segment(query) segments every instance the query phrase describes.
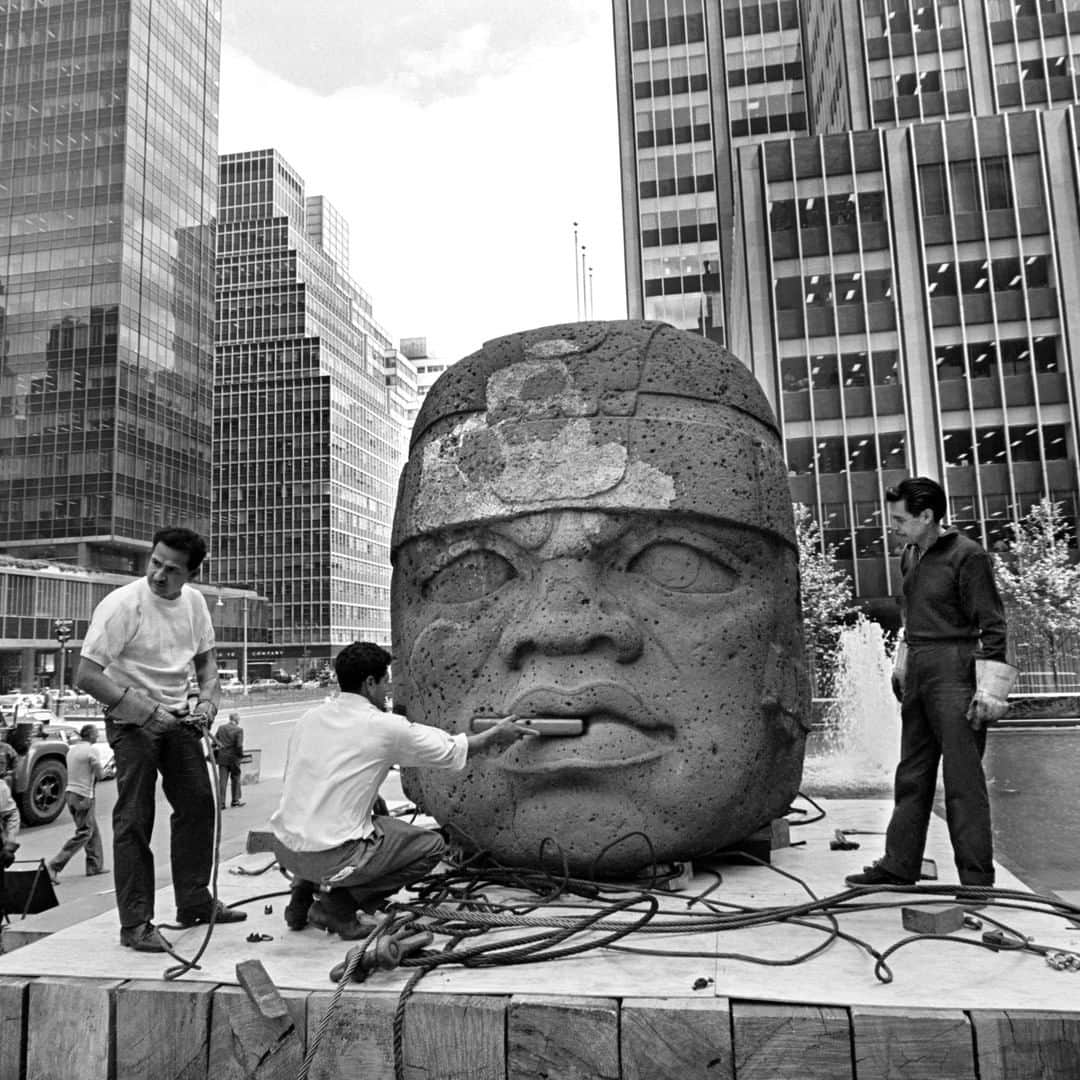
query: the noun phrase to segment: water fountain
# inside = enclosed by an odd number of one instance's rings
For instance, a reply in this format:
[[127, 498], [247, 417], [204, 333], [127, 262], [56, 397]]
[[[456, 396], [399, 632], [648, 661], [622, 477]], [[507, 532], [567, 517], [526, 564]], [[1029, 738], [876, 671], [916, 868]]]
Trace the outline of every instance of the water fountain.
[[813, 735], [808, 743], [802, 788], [809, 793], [837, 797], [848, 797], [889, 794], [900, 745], [900, 708], [891, 691], [890, 680], [892, 661], [889, 645], [879, 624], [862, 617], [841, 632], [835, 678], [836, 694], [826, 709], [823, 729]]

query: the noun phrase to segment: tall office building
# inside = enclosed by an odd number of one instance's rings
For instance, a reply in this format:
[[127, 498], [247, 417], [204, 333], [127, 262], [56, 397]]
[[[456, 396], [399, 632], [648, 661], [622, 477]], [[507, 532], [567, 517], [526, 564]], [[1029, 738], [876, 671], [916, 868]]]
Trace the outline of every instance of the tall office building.
[[220, 0], [36, 0], [0, 4], [4, 51], [0, 74], [0, 343], [0, 551], [114, 571], [140, 572], [154, 526], [171, 522], [209, 531], [214, 243]]
[[[826, 0], [802, 5], [809, 129], [814, 135], [780, 138], [770, 134], [735, 146], [729, 158], [733, 233], [724, 279], [728, 345], [752, 368], [774, 405], [783, 429], [793, 498], [810, 507], [871, 610], [894, 617], [899, 567], [888, 551], [884, 488], [908, 474], [932, 475], [944, 483], [949, 499], [949, 520], [990, 546], [1006, 538], [1005, 525], [1046, 494], [1063, 503], [1075, 531], [1078, 479], [1076, 450], [1080, 288], [1068, 270], [1080, 259], [1078, 82], [1072, 42], [1080, 31], [1080, 1], [941, 0], [912, 7], [896, 0]], [[709, 55], [730, 54], [726, 12], [738, 7], [730, 2], [705, 24], [721, 30], [704, 44]], [[730, 69], [712, 65], [714, 99], [743, 92]], [[641, 152], [623, 135], [623, 166], [634, 171]], [[634, 51], [618, 60], [623, 75], [648, 56]], [[624, 126], [632, 108], [624, 91], [620, 106]], [[639, 244], [632, 254], [645, 265], [650, 252]], [[647, 304], [630, 311], [651, 317]]]
[[348, 230], [342, 218], [323, 197], [306, 197], [303, 179], [274, 149], [222, 156], [220, 164], [214, 442], [214, 574], [221, 583], [251, 585], [271, 602], [271, 636], [285, 670], [301, 671], [328, 661], [342, 645], [358, 639], [389, 642], [389, 532], [404, 444], [405, 407], [397, 401], [399, 391], [385, 382], [386, 358], [394, 353], [392, 340], [373, 318], [371, 300], [348, 274]]

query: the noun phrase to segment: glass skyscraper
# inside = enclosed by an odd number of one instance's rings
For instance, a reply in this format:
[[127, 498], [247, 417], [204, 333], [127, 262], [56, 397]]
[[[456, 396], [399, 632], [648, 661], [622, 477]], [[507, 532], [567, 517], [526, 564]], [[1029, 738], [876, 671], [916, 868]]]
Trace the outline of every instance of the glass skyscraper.
[[140, 572], [154, 527], [179, 523], [209, 532], [218, 79], [221, 35], [219, 0], [0, 0], [4, 52], [0, 80], [0, 451], [0, 551], [117, 571]]
[[287, 671], [302, 671], [327, 662], [343, 645], [358, 639], [389, 642], [389, 532], [404, 447], [408, 403], [401, 400], [402, 386], [387, 381], [386, 371], [395, 351], [391, 338], [373, 318], [371, 300], [348, 275], [348, 227], [323, 197], [306, 197], [303, 178], [273, 149], [221, 157], [215, 394], [214, 535], [216, 581], [254, 586], [271, 604], [271, 638]]
[[[700, 242], [702, 195], [674, 187], [652, 187], [657, 129], [678, 141], [680, 128], [666, 120], [707, 99], [714, 133], [711, 151], [719, 220], [732, 222], [720, 239], [725, 340], [763, 385], [782, 425], [792, 498], [808, 506], [869, 609], [887, 622], [895, 617], [900, 578], [887, 536], [884, 490], [907, 474], [930, 475], [944, 484], [949, 502], [948, 520], [990, 548], [1009, 538], [1008, 522], [1021, 518], [1044, 495], [1060, 503], [1075, 534], [1080, 486], [1076, 432], [1080, 416], [1080, 288], [1071, 272], [1080, 256], [1080, 55], [1080, 0], [820, 0], [800, 4], [751, 0], [614, 0], [630, 314], [702, 329], [666, 299], [685, 297], [687, 245]], [[758, 86], [748, 112], [772, 114], [783, 102], [761, 89], [797, 72], [805, 85], [805, 134], [759, 121], [736, 131], [737, 103]], [[675, 82], [670, 73], [692, 48], [706, 58], [707, 83]], [[801, 42], [801, 67], [790, 68], [784, 33]], [[684, 213], [699, 216], [697, 236], [683, 228]], [[671, 44], [671, 25], [688, 43]]]

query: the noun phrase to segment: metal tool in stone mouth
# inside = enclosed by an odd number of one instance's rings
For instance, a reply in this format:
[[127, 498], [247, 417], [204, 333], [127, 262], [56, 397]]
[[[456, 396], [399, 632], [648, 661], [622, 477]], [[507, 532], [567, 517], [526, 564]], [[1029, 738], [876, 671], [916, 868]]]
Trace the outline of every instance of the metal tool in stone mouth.
[[[578, 736], [584, 734], [584, 723], [581, 718], [561, 717], [517, 717], [516, 724], [530, 728], [540, 736], [557, 737]], [[493, 727], [503, 718], [489, 717], [474, 717], [471, 722], [472, 732], [480, 733]]]

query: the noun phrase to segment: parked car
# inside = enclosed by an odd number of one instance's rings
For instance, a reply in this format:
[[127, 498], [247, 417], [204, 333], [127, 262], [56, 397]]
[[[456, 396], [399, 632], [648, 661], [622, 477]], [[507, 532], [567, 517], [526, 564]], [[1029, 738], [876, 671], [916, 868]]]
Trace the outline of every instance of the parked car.
[[103, 779], [108, 780], [114, 779], [116, 774], [115, 753], [107, 741], [104, 716], [87, 716], [53, 721], [45, 730], [46, 734], [56, 734], [65, 740], [69, 745], [79, 740], [81, 727], [92, 722], [98, 731], [98, 739], [93, 748], [103, 771]]
[[245, 690], [245, 684], [238, 679], [221, 682], [221, 688], [224, 693], [231, 694], [243, 693]]
[[58, 734], [48, 733], [46, 720], [55, 720], [54, 713], [34, 708], [33, 713], [44, 714], [44, 718], [27, 716], [20, 707], [16, 722], [0, 725], [0, 737], [16, 751], [16, 758], [7, 779], [25, 825], [46, 824], [54, 820], [64, 808], [67, 783], [67, 765], [68, 741]]
[[270, 690], [279, 688], [281, 685], [276, 679], [270, 678], [264, 678], [256, 680], [249, 685], [249, 692], [266, 692]]

